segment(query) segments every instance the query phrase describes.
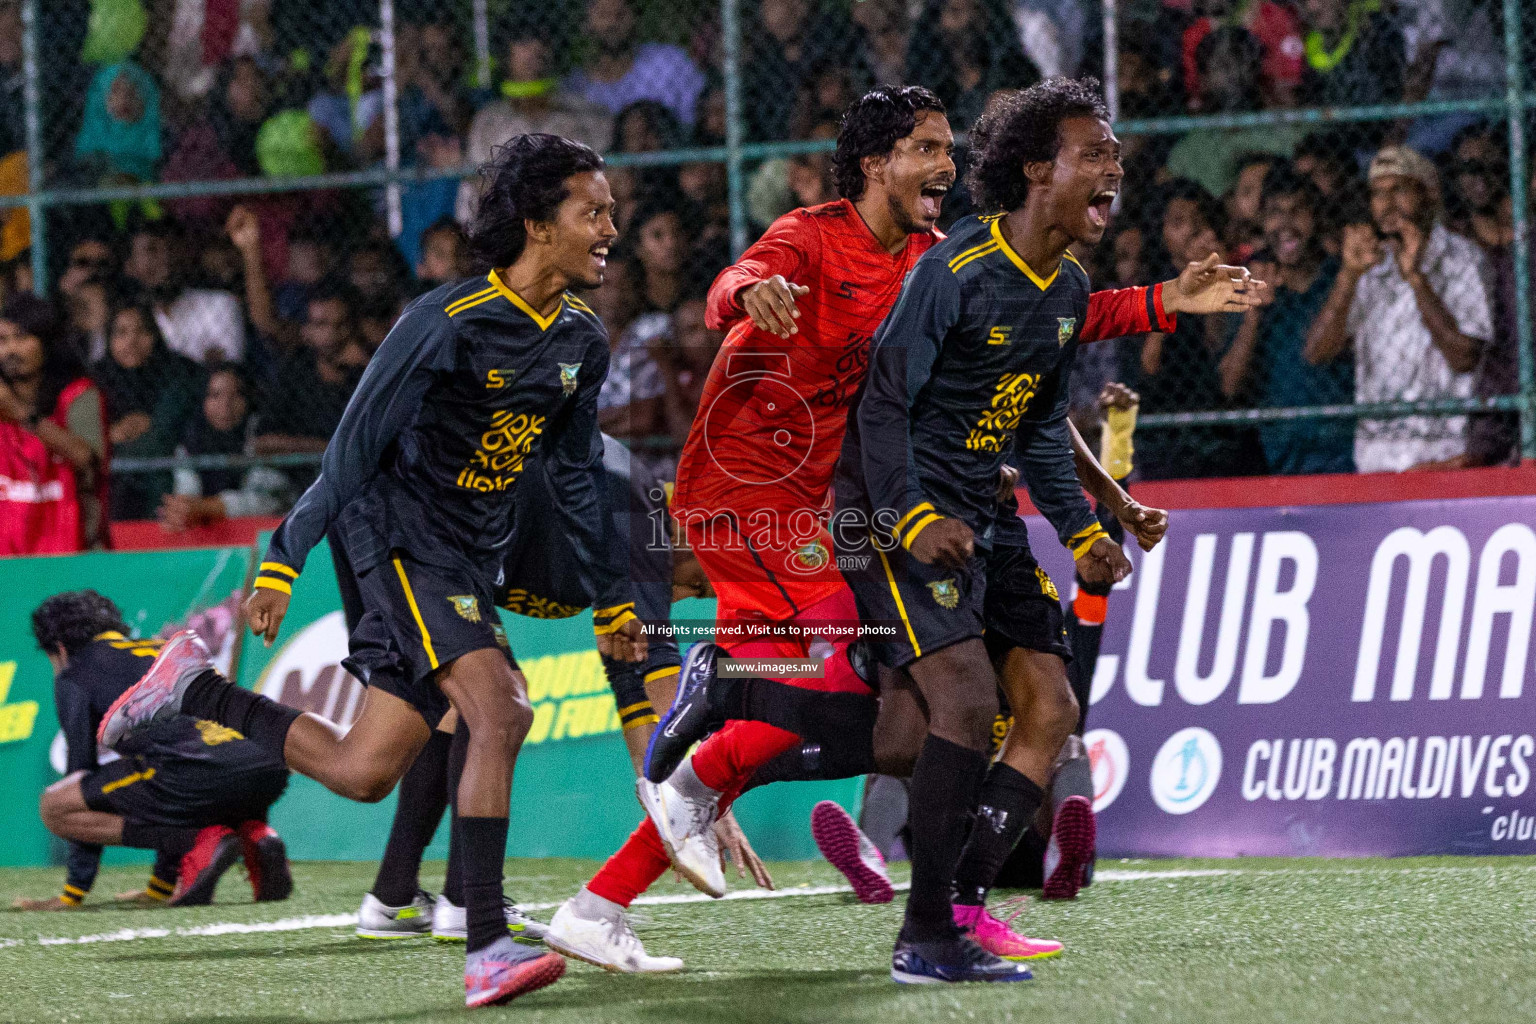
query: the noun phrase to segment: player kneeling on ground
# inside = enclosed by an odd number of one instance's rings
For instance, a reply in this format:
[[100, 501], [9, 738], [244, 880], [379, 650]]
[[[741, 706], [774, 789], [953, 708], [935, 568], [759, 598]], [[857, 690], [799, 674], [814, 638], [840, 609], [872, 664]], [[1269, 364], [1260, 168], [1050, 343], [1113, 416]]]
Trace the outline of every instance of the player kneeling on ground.
[[95, 733], [103, 714], [121, 694], [136, 683], [161, 649], [160, 640], [130, 640], [121, 612], [112, 601], [90, 589], [50, 596], [31, 615], [37, 645], [47, 654], [55, 672], [55, 704], [67, 747], [66, 777], [48, 788], [40, 799], [40, 813], [48, 831], [70, 842], [67, 880], [61, 896], [45, 901], [17, 901], [18, 909], [63, 909], [81, 904], [93, 884], [103, 846], [115, 845], [158, 850], [156, 869], [143, 893], [123, 895], [141, 902], [162, 901], [174, 906], [210, 904], [219, 876], [243, 855], [256, 901], [283, 900], [293, 891], [284, 843], [266, 823], [267, 811], [287, 787], [288, 773], [282, 762], [232, 729], [185, 715], [168, 716], [121, 746], [121, 757], [99, 765]]

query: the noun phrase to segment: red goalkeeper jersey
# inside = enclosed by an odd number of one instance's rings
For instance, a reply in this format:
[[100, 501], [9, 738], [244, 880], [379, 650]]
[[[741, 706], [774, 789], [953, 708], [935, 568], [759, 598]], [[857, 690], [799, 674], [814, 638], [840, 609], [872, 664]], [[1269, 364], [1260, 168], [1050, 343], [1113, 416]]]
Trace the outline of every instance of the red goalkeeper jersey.
[[[708, 375], [700, 406], [678, 464], [674, 508], [707, 515], [729, 511], [745, 514], [765, 508], [787, 515], [803, 508], [818, 513], [825, 505], [851, 399], [864, 377], [871, 337], [898, 297], [903, 282], [919, 257], [943, 236], [934, 233], [914, 234], [900, 253], [892, 255], [880, 244], [849, 200], [787, 213], [713, 282], [708, 295], [708, 326], [730, 331]], [[784, 339], [756, 328], [740, 307], [739, 296], [744, 287], [776, 274], [811, 291], [798, 301], [798, 333]]]
[[[709, 327], [730, 330], [706, 382], [700, 405], [678, 463], [673, 509], [701, 519], [730, 511], [742, 516], [766, 509], [786, 517], [802, 509], [817, 514], [827, 505], [830, 483], [842, 443], [848, 407], [866, 372], [870, 340], [892, 307], [915, 261], [944, 236], [937, 232], [912, 235], [900, 254], [890, 255], [874, 236], [847, 199], [785, 214], [730, 267], [721, 272], [709, 290], [707, 316]], [[1084, 342], [1174, 327], [1174, 319], [1162, 310], [1160, 286], [1093, 293], [1079, 341]], [[797, 302], [799, 332], [784, 339], [754, 327], [738, 300], [744, 287], [776, 274], [811, 291]]]

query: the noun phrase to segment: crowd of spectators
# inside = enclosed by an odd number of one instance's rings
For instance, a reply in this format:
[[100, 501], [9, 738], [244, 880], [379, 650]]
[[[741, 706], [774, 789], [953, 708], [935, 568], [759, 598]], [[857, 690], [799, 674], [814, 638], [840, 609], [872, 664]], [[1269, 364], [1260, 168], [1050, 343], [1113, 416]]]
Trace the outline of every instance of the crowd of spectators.
[[[83, 509], [66, 531], [84, 547], [102, 542], [105, 520], [158, 518], [166, 530], [284, 510], [313, 471], [289, 466], [105, 475], [111, 459], [198, 455], [289, 455], [321, 452], [371, 354], [409, 298], [471, 272], [461, 228], [474, 206], [479, 181], [446, 172], [480, 163], [511, 134], [542, 130], [581, 139], [612, 155], [723, 145], [727, 122], [718, 19], [706, 0], [586, 0], [578, 9], [493, 2], [491, 78], [481, 82], [465, 2], [396, 0], [397, 125], [402, 163], [432, 172], [401, 187], [401, 232], [388, 233], [383, 189], [312, 190], [138, 201], [51, 210], [55, 301], [33, 300], [25, 209], [0, 217], [0, 475], [14, 494], [68, 491]], [[1127, 184], [1105, 243], [1079, 256], [1100, 287], [1154, 282], [1215, 250], [1274, 284], [1271, 302], [1243, 317], [1183, 317], [1176, 332], [1085, 347], [1074, 388], [1086, 430], [1102, 383], [1118, 379], [1140, 392], [1144, 414], [1513, 394], [1515, 390], [1513, 218], [1503, 129], [1474, 114], [1452, 114], [1324, 129], [1286, 123], [1125, 136]], [[102, 38], [89, 0], [41, 4], [46, 180], [59, 187], [218, 180], [377, 168], [388, 150], [375, 2], [362, 0], [95, 0], [97, 6], [139, 12], [138, 31]], [[1131, 118], [1498, 96], [1504, 91], [1501, 6], [1492, 0], [1134, 0], [1120, 5], [1120, 115]], [[935, 89], [961, 133], [1000, 95], [1048, 75], [1102, 71], [1102, 9], [1087, 0], [757, 0], [745, 5], [744, 128], [748, 141], [833, 139], [842, 109], [869, 84], [900, 79]], [[641, 163], [610, 168], [622, 245], [603, 288], [588, 297], [610, 329], [613, 369], [601, 396], [602, 426], [664, 464], [685, 435], [721, 335], [704, 325], [704, 292], [729, 257], [729, 204], [723, 163]], [[1145, 477], [1372, 471], [1509, 462], [1516, 454], [1513, 415], [1342, 418], [1147, 430], [1137, 439]], [[790, 209], [837, 198], [825, 152], [749, 163], [746, 208], [756, 231]], [[0, 193], [26, 189], [19, 2], [0, 3]], [[973, 208], [962, 186], [946, 201], [946, 225]], [[44, 481], [38, 461], [64, 467]]]

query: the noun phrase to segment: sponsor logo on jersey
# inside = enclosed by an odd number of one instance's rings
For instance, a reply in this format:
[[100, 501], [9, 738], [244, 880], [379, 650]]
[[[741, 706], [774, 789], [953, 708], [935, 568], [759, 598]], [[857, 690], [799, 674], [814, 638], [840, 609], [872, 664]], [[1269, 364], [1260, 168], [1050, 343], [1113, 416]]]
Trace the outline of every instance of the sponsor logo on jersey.
[[559, 363], [560, 375], [562, 390], [566, 396], [573, 395], [577, 389], [578, 381], [578, 374], [582, 364], [578, 362], [573, 364]]
[[453, 606], [458, 615], [469, 622], [476, 623], [481, 622], [481, 614], [478, 605], [478, 599], [473, 595], [450, 595], [446, 598]]
[[810, 571], [818, 570], [828, 564], [831, 556], [824, 544], [818, 540], [812, 540], [795, 550], [794, 555], [795, 561], [798, 567]]
[[959, 602], [959, 591], [954, 578], [952, 578], [927, 583], [934, 600], [938, 605], [946, 609], [953, 609], [957, 607]]
[[1058, 346], [1062, 347], [1071, 339], [1075, 331], [1077, 321], [1075, 317], [1060, 317], [1058, 320]]
[[1190, 813], [1204, 804], [1214, 791], [1221, 775], [1222, 755], [1220, 745], [1212, 733], [1200, 727], [1188, 727], [1173, 734], [1163, 745], [1154, 759], [1150, 775], [1150, 788], [1155, 801], [1165, 813], [1179, 815]]
[[1059, 593], [1053, 581], [1043, 567], [1037, 566], [1035, 570], [1035, 574], [1040, 585], [1042, 594], [1054, 601], [1059, 601]]
[[1005, 345], [1011, 343], [1011, 337], [1012, 327], [1000, 325], [991, 327], [988, 336], [988, 345]]

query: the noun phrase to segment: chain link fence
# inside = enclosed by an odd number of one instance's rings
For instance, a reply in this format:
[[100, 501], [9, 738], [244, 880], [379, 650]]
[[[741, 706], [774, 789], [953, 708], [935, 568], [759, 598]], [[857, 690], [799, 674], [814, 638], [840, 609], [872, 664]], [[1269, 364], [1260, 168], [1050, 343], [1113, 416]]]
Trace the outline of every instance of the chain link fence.
[[[1138, 470], [1145, 478], [1398, 469], [1425, 464], [1488, 465], [1517, 459], [1534, 456], [1526, 224], [1524, 26], [1515, 0], [825, 0], [0, 0], [0, 287], [55, 296], [72, 345], [104, 394], [114, 459], [113, 516], [182, 522], [281, 511], [306, 481], [369, 355], [410, 297], [469, 272], [460, 227], [474, 205], [476, 166], [513, 133], [546, 130], [585, 140], [608, 155], [623, 238], [607, 284], [589, 297], [614, 336], [613, 374], [603, 396], [603, 425], [665, 463], [684, 438], [720, 337], [703, 324], [703, 293], [717, 272], [779, 214], [836, 197], [827, 162], [841, 109], [870, 84], [903, 80], [935, 89], [962, 134], [996, 94], [1054, 74], [1097, 74], [1107, 81], [1126, 155], [1126, 187], [1105, 243], [1079, 255], [1099, 287], [1153, 283], [1214, 250], [1276, 284], [1274, 302], [1248, 317], [1183, 317], [1176, 333], [1086, 346], [1075, 383], [1082, 426], [1095, 430], [1099, 387], [1120, 380], [1141, 394]], [[960, 189], [946, 202], [946, 223], [971, 210]]]

